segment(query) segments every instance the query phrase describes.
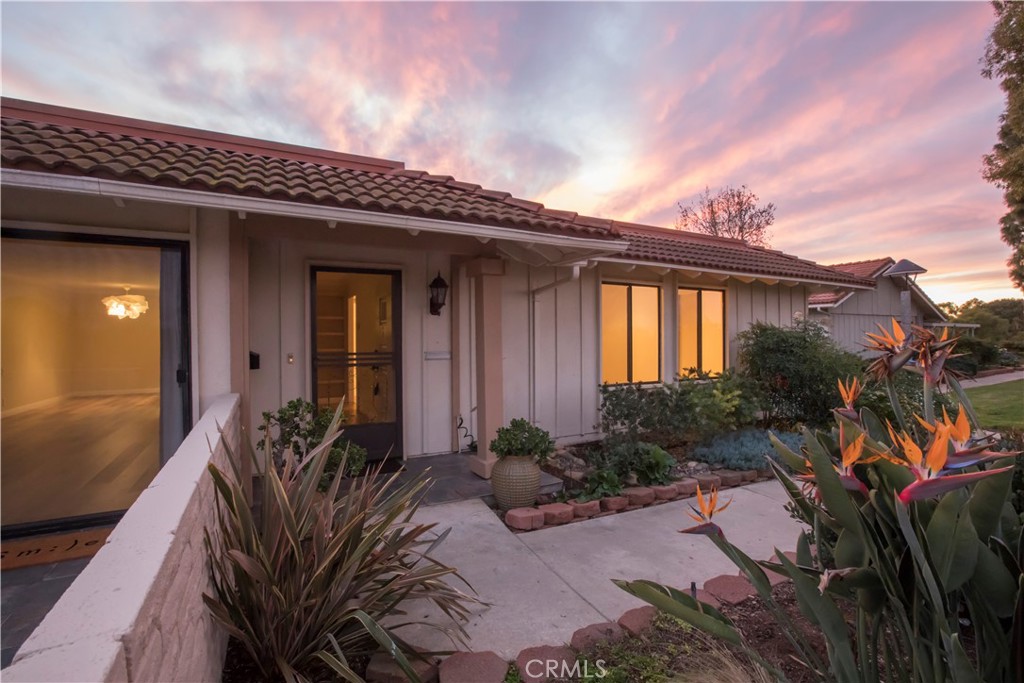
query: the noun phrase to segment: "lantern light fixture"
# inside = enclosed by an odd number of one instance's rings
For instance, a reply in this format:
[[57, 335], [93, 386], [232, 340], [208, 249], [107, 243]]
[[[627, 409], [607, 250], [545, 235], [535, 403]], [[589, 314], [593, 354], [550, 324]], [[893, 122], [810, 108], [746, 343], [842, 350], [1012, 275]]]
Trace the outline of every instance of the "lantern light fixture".
[[441, 276], [440, 271], [429, 285], [430, 296], [429, 303], [429, 309], [431, 315], [439, 316], [445, 304], [449, 285]]

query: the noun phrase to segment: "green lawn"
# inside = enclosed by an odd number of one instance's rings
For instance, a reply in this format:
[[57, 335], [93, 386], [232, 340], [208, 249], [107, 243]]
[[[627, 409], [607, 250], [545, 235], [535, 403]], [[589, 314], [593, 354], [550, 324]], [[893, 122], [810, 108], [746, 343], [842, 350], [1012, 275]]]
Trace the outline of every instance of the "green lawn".
[[977, 413], [982, 426], [987, 428], [1008, 427], [1024, 427], [1024, 380], [1017, 380], [988, 386], [967, 388], [966, 391]]

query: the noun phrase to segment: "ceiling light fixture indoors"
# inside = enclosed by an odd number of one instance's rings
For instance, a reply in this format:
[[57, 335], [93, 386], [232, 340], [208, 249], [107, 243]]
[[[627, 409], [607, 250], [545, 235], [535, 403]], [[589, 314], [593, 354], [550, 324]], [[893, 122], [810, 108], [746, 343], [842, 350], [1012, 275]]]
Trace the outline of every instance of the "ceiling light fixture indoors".
[[129, 287], [125, 287], [125, 293], [122, 295], [115, 295], [104, 297], [101, 301], [105, 307], [109, 316], [115, 316], [119, 319], [126, 319], [124, 318], [137, 319], [141, 315], [148, 311], [149, 305], [145, 297], [141, 295], [131, 295]]

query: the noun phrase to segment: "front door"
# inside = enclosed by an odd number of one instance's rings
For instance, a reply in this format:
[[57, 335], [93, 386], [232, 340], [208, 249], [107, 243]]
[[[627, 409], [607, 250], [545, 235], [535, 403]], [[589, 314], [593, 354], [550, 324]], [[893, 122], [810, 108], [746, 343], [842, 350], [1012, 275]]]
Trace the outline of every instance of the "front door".
[[350, 269], [316, 266], [311, 269], [312, 375], [314, 401], [320, 409], [335, 410], [339, 404], [343, 405], [345, 437], [367, 449], [371, 462], [393, 457], [400, 461], [402, 457], [400, 386], [401, 382], [401, 278], [399, 272], [367, 269]]

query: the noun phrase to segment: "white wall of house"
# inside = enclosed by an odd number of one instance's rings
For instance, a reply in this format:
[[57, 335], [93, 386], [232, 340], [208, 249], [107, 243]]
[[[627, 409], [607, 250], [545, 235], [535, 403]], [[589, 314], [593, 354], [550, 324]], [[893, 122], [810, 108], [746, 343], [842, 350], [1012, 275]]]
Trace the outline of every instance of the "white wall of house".
[[[879, 277], [875, 290], [859, 290], [838, 306], [820, 311], [811, 310], [809, 318], [824, 325], [829, 331], [833, 339], [843, 348], [855, 353], [867, 354], [863, 346], [866, 332], [876, 332], [878, 324], [890, 329], [892, 319], [901, 320], [902, 312], [899, 288], [894, 285], [891, 278]], [[927, 311], [917, 297], [912, 297], [912, 322], [919, 325], [926, 319]]]
[[[572, 268], [535, 267], [509, 261], [503, 281], [504, 421], [523, 416], [546, 429], [563, 444], [597, 438], [600, 401], [600, 282], [656, 284], [662, 287], [662, 378], [672, 380], [677, 374], [677, 323], [675, 292], [678, 287], [698, 287], [726, 290], [727, 354], [732, 365], [736, 360], [735, 336], [756, 321], [787, 325], [806, 313], [807, 288], [803, 286], [769, 285], [756, 282], [747, 284], [734, 279], [723, 281], [705, 277], [693, 278], [673, 272], [661, 274], [642, 266], [631, 270], [608, 264], [582, 269], [580, 277], [535, 295], [530, 293], [555, 281], [571, 278]], [[471, 433], [476, 435], [475, 407], [475, 377], [471, 334], [472, 320], [471, 294], [460, 297], [461, 346], [470, 350], [461, 355], [459, 409]], [[463, 275], [459, 280], [459, 291], [469, 292], [470, 280]]]
[[446, 306], [439, 317], [428, 314], [428, 283], [440, 272], [445, 281], [452, 282], [451, 266], [453, 251], [472, 249], [472, 244], [426, 236], [412, 237], [403, 231], [338, 227], [334, 230], [293, 221], [289, 232], [287, 220], [249, 218], [249, 347], [260, 356], [260, 369], [249, 371], [252, 428], [262, 423], [261, 412], [274, 410], [295, 397], [311, 398], [310, 282], [309, 275], [312, 266], [371, 268], [400, 271], [402, 287], [402, 382], [401, 391], [404, 453], [408, 456], [451, 452], [453, 444], [454, 417], [452, 410], [452, 306]]

